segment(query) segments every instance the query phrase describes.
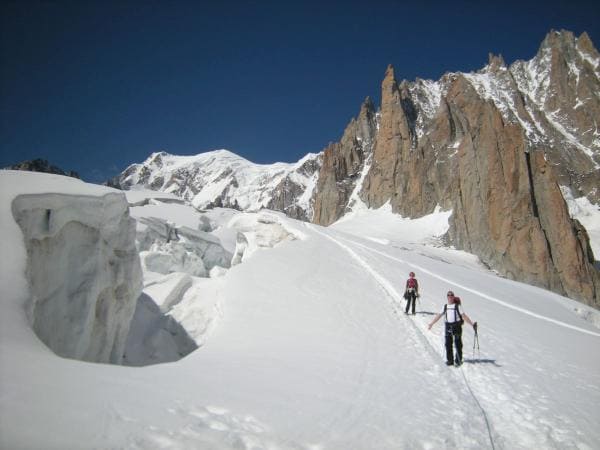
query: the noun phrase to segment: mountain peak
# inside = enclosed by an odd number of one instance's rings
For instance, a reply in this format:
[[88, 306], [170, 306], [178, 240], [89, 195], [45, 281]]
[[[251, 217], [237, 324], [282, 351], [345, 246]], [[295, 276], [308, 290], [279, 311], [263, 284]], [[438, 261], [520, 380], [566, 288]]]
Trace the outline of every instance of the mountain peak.
[[375, 106], [373, 102], [369, 96], [367, 96], [363, 102], [361, 106], [361, 110], [360, 114], [366, 113], [375, 111]]
[[495, 55], [494, 54], [490, 52], [488, 55], [488, 67], [493, 71], [497, 70], [501, 68], [506, 68], [506, 65], [504, 60], [501, 54]]
[[577, 42], [578, 46], [587, 48], [591, 48], [597, 51], [595, 48], [593, 43], [587, 32], [584, 31], [577, 39]]
[[576, 43], [575, 35], [571, 31], [565, 30], [555, 31], [557, 30], [551, 30], [546, 36], [542, 42], [540, 47], [540, 51], [549, 48], [563, 49], [568, 48], [574, 48]]
[[391, 82], [396, 83], [396, 80], [393, 66], [391, 65], [393, 64], [389, 64], [386, 70], [384, 78], [384, 83], [387, 81]]
[[578, 49], [585, 54], [589, 56], [594, 60], [600, 60], [600, 55], [589, 36], [585, 31], [579, 37], [576, 44]]

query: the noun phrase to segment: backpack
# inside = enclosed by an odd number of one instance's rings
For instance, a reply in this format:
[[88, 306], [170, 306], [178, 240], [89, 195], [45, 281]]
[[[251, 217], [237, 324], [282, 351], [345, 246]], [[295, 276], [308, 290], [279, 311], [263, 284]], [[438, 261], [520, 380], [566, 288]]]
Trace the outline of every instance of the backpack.
[[[459, 320], [460, 321], [454, 323], [458, 323], [462, 326], [464, 322], [464, 321], [460, 312], [459, 307], [459, 303], [456, 303], [455, 310], [458, 316]], [[444, 313], [445, 320], [447, 323], [447, 304], [444, 304], [443, 315]]]

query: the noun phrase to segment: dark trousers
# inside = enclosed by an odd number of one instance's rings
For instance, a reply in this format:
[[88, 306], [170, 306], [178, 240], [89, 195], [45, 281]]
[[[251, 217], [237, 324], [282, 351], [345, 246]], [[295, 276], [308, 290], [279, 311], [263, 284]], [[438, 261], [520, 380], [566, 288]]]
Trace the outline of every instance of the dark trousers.
[[408, 294], [407, 305], [406, 303], [405, 313], [409, 314], [408, 313], [412, 302], [412, 314], [415, 314], [416, 300], [416, 293], [414, 292], [409, 291]]
[[462, 362], [462, 325], [459, 323], [445, 323], [445, 339], [446, 357], [448, 363], [454, 363], [453, 344], [456, 348], [456, 356], [458, 360]]

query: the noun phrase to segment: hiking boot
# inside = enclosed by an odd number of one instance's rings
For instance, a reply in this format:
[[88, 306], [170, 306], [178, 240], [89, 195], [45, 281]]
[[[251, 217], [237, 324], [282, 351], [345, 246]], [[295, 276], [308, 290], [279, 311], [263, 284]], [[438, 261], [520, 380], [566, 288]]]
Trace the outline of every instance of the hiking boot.
[[448, 366], [452, 366], [455, 364], [451, 361], [447, 361], [446, 364]]

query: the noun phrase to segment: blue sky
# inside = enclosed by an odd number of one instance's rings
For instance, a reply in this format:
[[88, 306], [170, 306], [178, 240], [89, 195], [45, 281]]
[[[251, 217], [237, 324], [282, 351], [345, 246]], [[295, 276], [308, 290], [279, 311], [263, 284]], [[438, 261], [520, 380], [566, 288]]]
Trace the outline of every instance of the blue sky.
[[362, 1], [358, 2], [228, 1], [22, 1], [0, 3], [0, 166], [40, 157], [66, 170], [76, 170], [88, 181], [100, 182], [160, 149], [175, 154], [192, 154], [225, 147], [255, 162], [296, 161], [308, 152], [318, 152], [330, 142], [337, 141], [367, 95], [379, 103], [381, 81], [388, 63], [394, 65], [398, 79], [438, 78], [448, 71], [473, 71], [486, 64], [488, 52], [501, 53], [507, 62], [533, 57], [549, 29], [569, 29], [578, 35], [586, 30], [598, 48], [600, 44], [600, 8], [593, 2], [414, 2]]

